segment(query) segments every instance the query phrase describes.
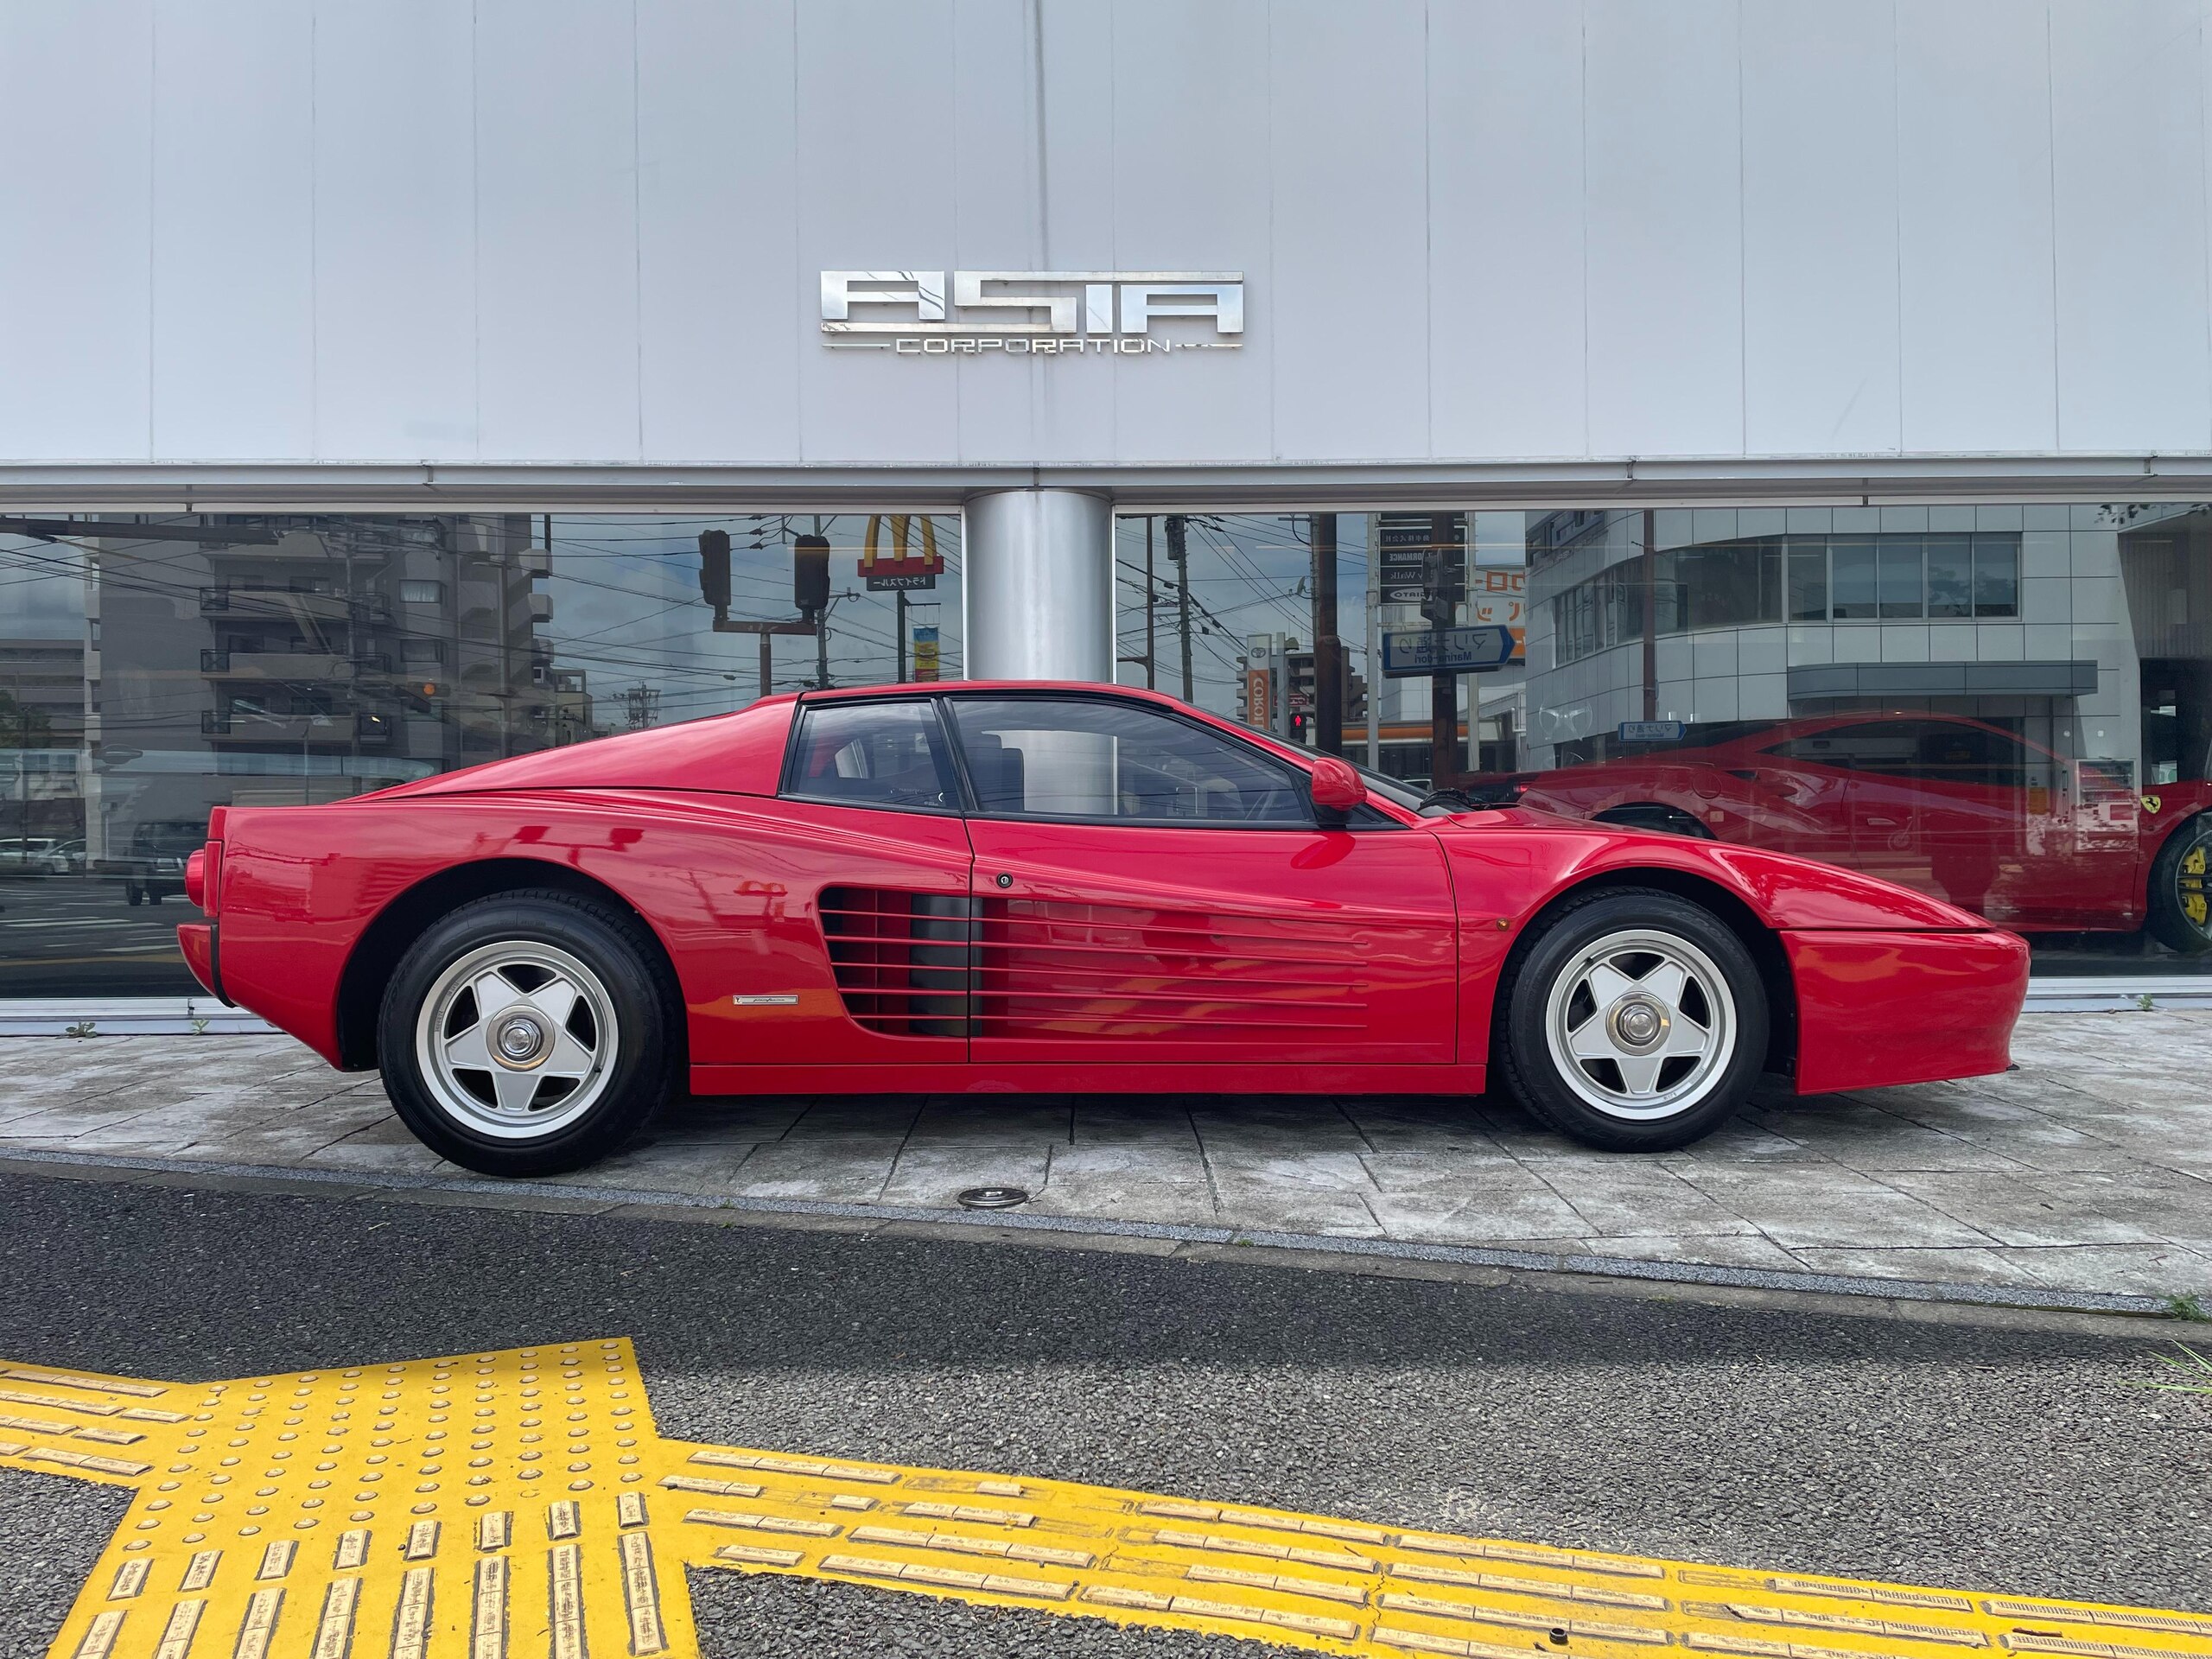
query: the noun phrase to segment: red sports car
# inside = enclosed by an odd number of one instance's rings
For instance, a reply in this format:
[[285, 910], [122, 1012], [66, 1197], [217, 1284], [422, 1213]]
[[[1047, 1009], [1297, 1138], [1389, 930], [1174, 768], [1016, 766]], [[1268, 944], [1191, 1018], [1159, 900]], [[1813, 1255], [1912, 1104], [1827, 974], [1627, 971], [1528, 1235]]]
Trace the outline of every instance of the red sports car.
[[1850, 713], [1792, 721], [1728, 722], [1692, 730], [1687, 744], [1649, 754], [1473, 781], [1463, 792], [1469, 800], [1516, 803], [1573, 817], [1789, 852], [1864, 871], [1947, 900], [1987, 919], [2028, 931], [2133, 931], [2145, 927], [2168, 947], [2190, 955], [2212, 949], [2206, 872], [2212, 836], [2212, 785], [2201, 782], [2159, 785], [2139, 796], [2126, 773], [2107, 764], [2071, 760], [1999, 727], [1968, 718], [1940, 715]]
[[1337, 760], [1286, 747], [1160, 695], [1090, 685], [968, 683], [767, 698], [738, 713], [496, 762], [328, 805], [218, 810], [187, 878], [210, 920], [180, 930], [192, 968], [214, 995], [261, 1014], [346, 1070], [380, 1066], [397, 1111], [428, 1145], [467, 1167], [515, 1175], [575, 1167], [622, 1144], [667, 1094], [987, 1091], [1478, 1094], [1501, 1082], [1546, 1123], [1590, 1145], [1634, 1151], [1681, 1147], [1726, 1119], [1764, 1071], [1787, 1073], [1802, 1093], [1999, 1071], [2028, 970], [2023, 942], [1945, 904], [1866, 876], [1770, 852], [1570, 820], [1523, 808], [1450, 812]]

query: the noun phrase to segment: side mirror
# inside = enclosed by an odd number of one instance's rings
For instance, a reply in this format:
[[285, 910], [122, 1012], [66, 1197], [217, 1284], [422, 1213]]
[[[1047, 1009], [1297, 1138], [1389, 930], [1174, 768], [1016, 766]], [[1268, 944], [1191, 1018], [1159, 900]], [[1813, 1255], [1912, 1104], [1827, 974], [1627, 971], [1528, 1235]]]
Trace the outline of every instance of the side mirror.
[[1368, 791], [1357, 772], [1345, 761], [1332, 755], [1323, 754], [1315, 759], [1310, 774], [1311, 798], [1318, 812], [1340, 819], [1366, 801]]

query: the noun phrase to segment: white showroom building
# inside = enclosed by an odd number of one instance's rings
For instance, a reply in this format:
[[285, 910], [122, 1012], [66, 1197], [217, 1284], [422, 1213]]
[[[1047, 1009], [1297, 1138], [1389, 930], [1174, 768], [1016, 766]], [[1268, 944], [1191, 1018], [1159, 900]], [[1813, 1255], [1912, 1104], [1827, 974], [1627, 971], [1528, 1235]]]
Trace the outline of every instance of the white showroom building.
[[[1907, 713], [1978, 722], [2148, 797], [2207, 779], [2212, 737], [2212, 6], [2197, 0], [405, 0], [338, 8], [292, 0], [86, 0], [0, 17], [19, 148], [0, 185], [0, 657], [38, 666], [6, 702], [20, 814], [0, 856], [65, 881], [157, 884], [165, 850], [210, 804], [333, 798], [428, 770], [738, 704], [761, 690], [868, 677], [1120, 677], [1437, 783], [1643, 755], [1725, 723]], [[0, 914], [0, 995], [163, 990], [170, 969], [71, 966], [19, 933]], [[1450, 626], [1514, 631], [1502, 671], [1390, 677], [1384, 658]], [[814, 639], [778, 638], [794, 546], [821, 535], [837, 598]], [[735, 588], [718, 607], [697, 582], [711, 536], [735, 559]], [[159, 958], [152, 934], [115, 935], [114, 963]]]

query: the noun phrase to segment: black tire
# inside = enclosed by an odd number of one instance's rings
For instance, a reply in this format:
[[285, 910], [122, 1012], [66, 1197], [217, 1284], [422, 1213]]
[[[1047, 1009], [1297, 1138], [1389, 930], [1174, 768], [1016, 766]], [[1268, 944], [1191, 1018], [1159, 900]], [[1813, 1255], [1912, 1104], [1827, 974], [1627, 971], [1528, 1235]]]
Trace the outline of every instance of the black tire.
[[[1600, 1149], [1630, 1152], [1671, 1151], [1702, 1138], [1738, 1110], [1764, 1070], [1769, 1039], [1770, 999], [1759, 967], [1736, 933], [1710, 912], [1669, 893], [1640, 888], [1611, 888], [1567, 899], [1518, 944], [1500, 981], [1491, 1063], [1495, 1076], [1541, 1123], [1573, 1140]], [[1641, 1069], [1657, 1055], [1648, 1105], [1633, 1099], [1634, 1081], [1619, 1060], [1578, 1062], [1580, 1084], [1567, 1077], [1561, 1051], [1587, 1031], [1633, 1031], [1656, 1021], [1649, 1049], [1624, 1061]], [[1626, 988], [1605, 1007], [1589, 997], [1592, 953], [1603, 944], [1607, 953], [1601, 963]], [[1671, 1006], [1645, 980], [1671, 962], [1684, 973], [1683, 988]], [[1702, 1031], [1711, 1056], [1668, 1057], [1668, 1049]], [[1623, 939], [1671, 942], [1657, 955], [1607, 943]], [[1559, 1045], [1552, 1038], [1554, 993], [1560, 996]], [[1638, 1023], [1617, 1028], [1604, 1022], [1616, 1015]], [[1648, 955], [1653, 965], [1635, 973], [1638, 960]], [[1725, 995], [1717, 1008], [1709, 995]]]
[[2202, 955], [2212, 946], [2212, 813], [2202, 813], [2182, 824], [2171, 834], [2153, 862], [2147, 887], [2146, 929], [2158, 943], [2182, 955]]
[[1637, 803], [1609, 809], [1594, 816], [1593, 821], [1637, 830], [1673, 834], [1709, 841], [1716, 839], [1710, 828], [1688, 810], [1658, 803]]
[[[396, 968], [378, 1013], [378, 1046], [385, 1087], [399, 1117], [423, 1142], [451, 1161], [482, 1173], [516, 1177], [549, 1174], [582, 1167], [618, 1150], [645, 1125], [671, 1088], [682, 1057], [683, 1011], [654, 941], [633, 915], [593, 898], [555, 891], [527, 891], [491, 896], [456, 908], [419, 936]], [[509, 1109], [499, 1087], [529, 1073], [524, 1064], [462, 1069], [430, 1055], [427, 1004], [435, 995], [451, 1015], [437, 1040], [442, 1051], [456, 1019], [467, 1029], [483, 1028], [488, 1044], [496, 1011], [476, 1007], [474, 992], [461, 990], [472, 962], [486, 963], [470, 983], [481, 982], [514, 955], [574, 965], [580, 991], [564, 1032], [594, 1068], [571, 1092], [591, 1096], [579, 1109], [572, 1097], [556, 1098], [537, 1121], [532, 1105]], [[547, 1030], [534, 1065], [550, 1065], [564, 1028]], [[502, 988], [526, 1001], [534, 993], [519, 971]], [[550, 1071], [532, 1085], [540, 1095], [564, 1080]]]

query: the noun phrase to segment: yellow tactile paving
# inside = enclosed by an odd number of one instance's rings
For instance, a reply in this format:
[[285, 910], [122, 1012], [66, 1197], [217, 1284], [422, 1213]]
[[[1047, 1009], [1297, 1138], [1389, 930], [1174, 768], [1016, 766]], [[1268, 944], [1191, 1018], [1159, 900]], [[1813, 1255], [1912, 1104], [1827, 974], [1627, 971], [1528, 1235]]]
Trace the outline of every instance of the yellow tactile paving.
[[695, 1652], [685, 1567], [798, 1574], [1053, 1613], [1230, 1633], [1325, 1653], [1525, 1659], [1534, 1650], [1619, 1659], [1671, 1648], [1739, 1659], [1936, 1659], [1969, 1650], [2108, 1659], [2212, 1659], [2212, 1616], [1702, 1567], [1022, 1478], [830, 1460], [663, 1439], [628, 1343], [612, 1339], [188, 1385], [0, 1364], [0, 1465], [126, 1486], [137, 1496], [50, 1650], [50, 1659], [581, 1659]]

